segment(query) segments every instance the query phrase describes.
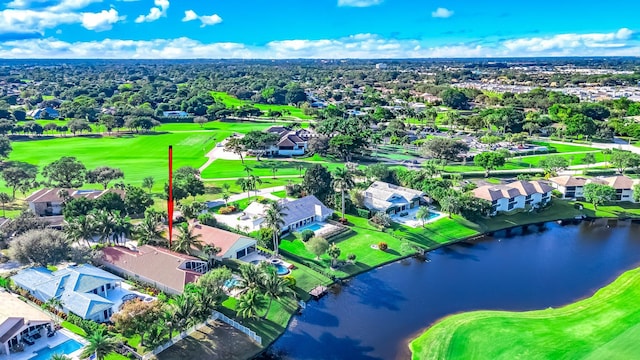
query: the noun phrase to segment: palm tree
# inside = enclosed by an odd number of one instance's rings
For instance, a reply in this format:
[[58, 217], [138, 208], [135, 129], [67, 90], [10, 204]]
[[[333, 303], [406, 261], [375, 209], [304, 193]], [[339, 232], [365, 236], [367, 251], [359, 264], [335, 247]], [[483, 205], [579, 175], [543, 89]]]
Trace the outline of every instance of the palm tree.
[[155, 181], [153, 177], [152, 176], [148, 176], [143, 179], [142, 186], [143, 188], [147, 188], [148, 192], [150, 193], [154, 185]]
[[109, 353], [114, 352], [118, 345], [118, 340], [106, 334], [101, 330], [96, 330], [86, 339], [88, 343], [81, 354], [81, 358], [87, 358], [95, 354], [95, 360], [103, 360]]
[[248, 177], [252, 175], [251, 174], [253, 170], [253, 168], [252, 168], [248, 165], [244, 165], [243, 171], [244, 170], [246, 172]]
[[193, 228], [187, 223], [181, 223], [178, 227], [179, 232], [176, 241], [172, 244], [174, 244], [174, 250], [180, 252], [185, 253], [191, 256], [191, 251], [194, 247], [201, 250], [203, 245], [200, 234], [193, 234]]
[[251, 183], [249, 179], [241, 178], [240, 178], [236, 180], [236, 184], [239, 185], [243, 192], [246, 191], [247, 191], [247, 199], [250, 198]]
[[131, 234], [133, 227], [128, 216], [118, 215], [120, 216], [114, 216], [113, 236], [116, 243], [120, 243], [120, 242], [124, 243], [124, 240]]
[[256, 289], [260, 287], [262, 283], [262, 277], [266, 270], [266, 263], [262, 262], [258, 266], [246, 263], [241, 264], [239, 268], [240, 275], [240, 279], [236, 286], [241, 292], [245, 292], [249, 290]]
[[267, 271], [263, 273], [263, 280], [261, 286], [263, 288], [265, 296], [269, 297], [269, 300], [267, 308], [263, 318], [266, 318], [268, 314], [274, 299], [280, 299], [288, 296], [295, 297], [295, 292], [289, 286], [289, 282], [283, 278], [278, 276], [275, 271]]
[[202, 250], [203, 250], [203, 252], [207, 257], [210, 263], [210, 265], [215, 263], [215, 256], [221, 252], [221, 248], [216, 246], [209, 245], [205, 245]]
[[164, 323], [168, 330], [170, 340], [173, 336], [173, 333], [177, 325], [180, 320], [178, 316], [174, 306], [175, 302], [164, 306], [162, 314], [161, 312], [161, 317]]
[[425, 206], [421, 206], [417, 211], [416, 214], [416, 218], [421, 220], [422, 222], [422, 226], [425, 227], [425, 220], [429, 218], [430, 214], [430, 212], [429, 208]]
[[305, 168], [305, 166], [303, 164], [299, 163], [296, 166], [296, 168], [299, 172], [299, 177], [302, 177], [303, 176], [302, 172]]
[[228, 200], [230, 199], [230, 195], [229, 193], [225, 191], [222, 196], [223, 201], [224, 199], [225, 205], [226, 206], [228, 206]]
[[11, 202], [11, 198], [8, 194], [4, 193], [0, 193], [0, 202], [2, 205], [3, 217], [5, 217], [5, 205], [10, 202]]
[[237, 301], [236, 306], [237, 315], [243, 318], [256, 318], [258, 313], [266, 306], [264, 295], [260, 294], [257, 289], [252, 289], [241, 295]]
[[90, 240], [94, 233], [94, 225], [91, 218], [88, 216], [80, 216], [72, 218], [70, 221], [65, 221], [66, 223], [64, 231], [67, 236], [74, 241], [79, 242], [80, 240], [84, 240], [87, 242], [87, 246], [90, 246]]
[[97, 235], [99, 235], [99, 242], [107, 241], [109, 244], [114, 233], [115, 225], [115, 221], [112, 214], [104, 210], [100, 210], [90, 215], [89, 215], [94, 225], [94, 229]]
[[345, 191], [347, 191], [354, 187], [355, 183], [352, 174], [348, 169], [344, 168], [337, 168], [333, 175], [333, 187], [341, 191], [342, 203], [342, 219], [344, 222], [345, 216]]
[[250, 190], [254, 190], [256, 193], [256, 197], [258, 193], [257, 185], [259, 184], [262, 184], [262, 181], [259, 176], [252, 175], [248, 178]]
[[196, 311], [196, 304], [192, 296], [186, 294], [182, 294], [175, 297], [174, 301], [171, 305], [173, 311], [175, 315], [175, 328], [182, 330], [186, 328], [190, 324], [194, 321], [193, 316]]
[[269, 165], [269, 166], [271, 170], [273, 175], [273, 179], [276, 179], [276, 174], [279, 168], [279, 166], [277, 162], [271, 162]]
[[278, 256], [279, 250], [279, 236], [281, 231], [281, 227], [285, 224], [284, 217], [287, 216], [286, 210], [288, 210], [287, 206], [276, 202], [272, 202], [267, 209], [265, 215], [265, 223], [267, 227], [271, 229], [273, 234], [273, 240], [274, 252], [275, 256]]
[[452, 218], [452, 214], [458, 209], [458, 197], [454, 194], [449, 194], [445, 196], [439, 201], [440, 205], [442, 211], [447, 213], [449, 214], [449, 218]]
[[600, 152], [604, 155], [605, 165], [608, 166], [608, 162], [607, 155], [611, 155], [612, 154], [612, 150], [610, 149], [604, 149]]
[[138, 245], [155, 244], [163, 241], [164, 240], [162, 236], [163, 232], [161, 222], [152, 216], [146, 216], [140, 223], [136, 225], [133, 234], [134, 234], [134, 238], [138, 241]]
[[195, 294], [195, 299], [196, 307], [195, 316], [197, 320], [202, 321], [206, 320], [211, 314], [212, 310], [217, 306], [216, 296], [212, 293], [202, 290]]

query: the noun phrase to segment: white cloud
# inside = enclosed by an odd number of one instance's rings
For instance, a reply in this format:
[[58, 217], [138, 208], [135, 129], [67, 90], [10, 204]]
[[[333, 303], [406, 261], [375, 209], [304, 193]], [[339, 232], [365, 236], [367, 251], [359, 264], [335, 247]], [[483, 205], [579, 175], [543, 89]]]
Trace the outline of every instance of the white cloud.
[[454, 12], [448, 9], [440, 7], [431, 13], [432, 17], [437, 18], [447, 18], [451, 17], [454, 13]]
[[147, 15], [142, 15], [138, 16], [135, 20], [136, 23], [148, 22], [152, 22], [157, 20], [161, 17], [165, 17], [168, 9], [170, 5], [169, 0], [154, 0], [155, 7], [152, 7]]
[[602, 48], [622, 48], [626, 46], [626, 41], [630, 39], [634, 32], [627, 28], [622, 28], [615, 32], [606, 33], [574, 34], [576, 33], [562, 34], [546, 37], [539, 37], [512, 39], [504, 41], [503, 45], [508, 51], [517, 52], [542, 53], [547, 53], [557, 55], [566, 54], [570, 54], [578, 50], [584, 50]]
[[384, 0], [338, 0], [338, 6], [343, 7], [366, 7], [373, 6], [381, 4]]
[[201, 20], [201, 28], [209, 25], [215, 25], [221, 23], [223, 20], [219, 15], [215, 14], [207, 16], [200, 16], [192, 10], [185, 11], [185, 15], [182, 20], [183, 22], [187, 22], [195, 20]]
[[5, 5], [11, 9], [28, 9], [33, 10], [38, 9], [42, 9], [53, 12], [63, 12], [82, 9], [91, 4], [102, 2], [102, 0], [59, 0], [56, 4], [52, 4], [52, 0], [14, 0]]
[[637, 55], [640, 51], [640, 43], [632, 37], [633, 31], [624, 28], [610, 33], [580, 34], [561, 34], [545, 38], [524, 38], [501, 41], [488, 45], [451, 44], [440, 46], [430, 46], [423, 41], [411, 40], [386, 39], [374, 34], [358, 34], [343, 38], [310, 40], [306, 39], [297, 39], [273, 41], [263, 46], [253, 46], [240, 43], [204, 43], [189, 38], [159, 39], [144, 41], [106, 39], [101, 41], [79, 42], [70, 43], [53, 38], [16, 40], [0, 43], [0, 58], [99, 58], [157, 59], [220, 58], [270, 58], [275, 59], [306, 58], [443, 58], [545, 56], [614, 56]]
[[103, 9], [100, 13], [83, 13], [81, 23], [82, 21], [82, 26], [89, 30], [99, 31], [103, 31], [110, 30], [113, 24], [117, 22], [125, 19], [125, 16], [119, 16], [117, 11], [113, 8], [108, 11]]
[[9, 9], [0, 11], [0, 33], [20, 33], [37, 32], [42, 33], [47, 29], [51, 29], [63, 24], [70, 24], [80, 22], [80, 15], [75, 13], [56, 13], [48, 11], [41, 11], [18, 9]]
[[96, 31], [110, 30], [113, 24], [125, 18], [118, 16], [116, 9], [104, 10], [97, 13], [77, 11], [95, 3], [103, 2], [100, 0], [59, 0], [55, 2], [48, 0], [14, 0], [6, 5], [11, 8], [0, 10], [0, 34], [14, 34], [37, 33], [43, 34], [48, 29], [54, 29], [60, 25], [71, 24], [81, 24], [85, 29]]
[[182, 20], [184, 22], [186, 22], [198, 19], [198, 15], [192, 10], [187, 10], [186, 12], [185, 10], [185, 15]]

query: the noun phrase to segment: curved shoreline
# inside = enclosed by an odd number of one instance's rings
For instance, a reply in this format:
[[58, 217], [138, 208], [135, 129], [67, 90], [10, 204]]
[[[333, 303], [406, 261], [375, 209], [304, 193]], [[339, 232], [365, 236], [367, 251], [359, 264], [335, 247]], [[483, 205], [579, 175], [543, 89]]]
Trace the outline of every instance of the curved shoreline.
[[[537, 220], [526, 223], [501, 228], [476, 234], [436, 245], [425, 250], [425, 254], [441, 248], [464, 242], [471, 241], [490, 236], [496, 232], [507, 231], [524, 227], [534, 226], [538, 226], [553, 222], [576, 222], [600, 220], [640, 220], [640, 217], [589, 217], [585, 216], [581, 218], [577, 218], [573, 216], [550, 220], [541, 221]], [[401, 261], [416, 256], [417, 252], [415, 252], [377, 265], [371, 268], [350, 275], [339, 279], [328, 285], [333, 286], [339, 282], [347, 280], [381, 267]], [[295, 314], [292, 314], [288, 321], [284, 331], [278, 335], [275, 339], [252, 357], [254, 359], [267, 352], [275, 342], [277, 342], [287, 330]], [[442, 318], [422, 329], [421, 333], [428, 329], [445, 318], [452, 315]], [[416, 338], [414, 337], [407, 340], [409, 341]], [[410, 350], [407, 354], [411, 355]], [[407, 345], [405, 349], [409, 350]]]

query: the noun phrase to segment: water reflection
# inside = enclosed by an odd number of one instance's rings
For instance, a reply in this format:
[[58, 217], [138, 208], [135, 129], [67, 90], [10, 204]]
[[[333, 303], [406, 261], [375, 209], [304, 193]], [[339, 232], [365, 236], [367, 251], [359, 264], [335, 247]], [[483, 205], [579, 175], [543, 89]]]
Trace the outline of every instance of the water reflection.
[[439, 249], [429, 254], [429, 262], [415, 260], [392, 264], [358, 276], [320, 301], [311, 303], [272, 348], [280, 357], [291, 359], [408, 359], [407, 341], [428, 326], [444, 316], [459, 312], [480, 309], [511, 310], [528, 310], [559, 306], [590, 295], [622, 272], [637, 265], [640, 260], [640, 226], [629, 221], [613, 224], [597, 221], [584, 223], [578, 226], [549, 223], [543, 226], [529, 226], [527, 230], [517, 229], [510, 232], [495, 232], [492, 237]]

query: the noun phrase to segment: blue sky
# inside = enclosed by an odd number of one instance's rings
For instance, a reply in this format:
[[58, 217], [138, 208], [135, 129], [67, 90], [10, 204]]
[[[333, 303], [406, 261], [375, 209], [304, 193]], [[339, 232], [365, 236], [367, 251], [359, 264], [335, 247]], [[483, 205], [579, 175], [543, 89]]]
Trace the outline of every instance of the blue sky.
[[281, 0], [277, 1], [249, 0], [0, 0], [0, 58], [372, 58], [550, 56], [602, 56], [625, 55], [640, 56], [640, 1], [624, 0], [608, 3], [591, 0], [540, 0], [536, 2], [511, 1], [439, 0]]

